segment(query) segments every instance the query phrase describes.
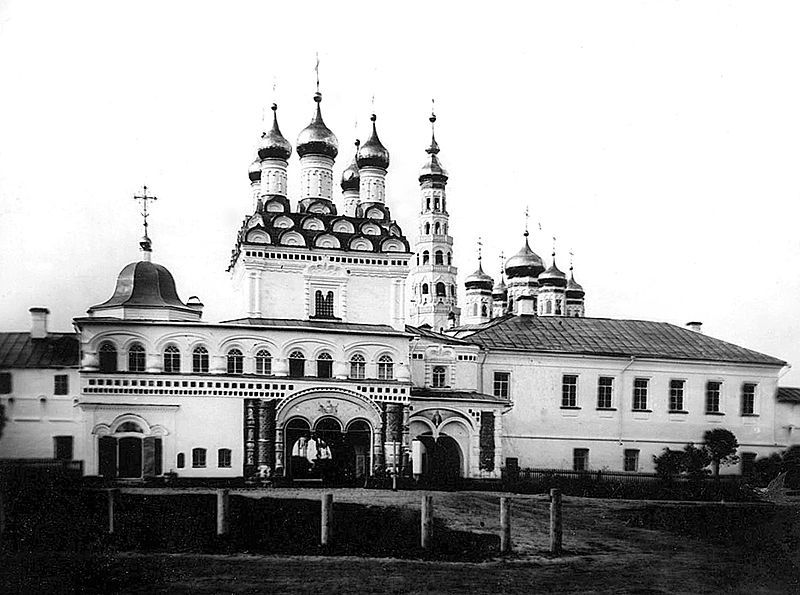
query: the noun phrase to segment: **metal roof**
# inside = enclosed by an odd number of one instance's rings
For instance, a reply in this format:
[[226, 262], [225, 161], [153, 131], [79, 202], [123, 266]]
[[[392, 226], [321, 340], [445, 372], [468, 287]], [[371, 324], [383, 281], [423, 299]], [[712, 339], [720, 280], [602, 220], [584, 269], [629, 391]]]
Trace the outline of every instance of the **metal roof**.
[[305, 320], [250, 317], [223, 321], [219, 325], [242, 325], [287, 328], [309, 328], [342, 332], [362, 332], [406, 336], [405, 332], [399, 331], [388, 325], [378, 324], [352, 323], [321, 319]]
[[52, 368], [77, 367], [79, 363], [79, 343], [78, 336], [73, 333], [50, 333], [45, 339], [32, 339], [29, 332], [5, 332], [0, 334], [0, 368]]
[[464, 338], [488, 349], [525, 350], [531, 352], [624, 357], [637, 357], [658, 359], [708, 361], [781, 366], [786, 365], [783, 360], [729, 343], [698, 332], [667, 323], [648, 321], [569, 317], [512, 316], [478, 330]]
[[447, 344], [464, 345], [469, 345], [474, 346], [474, 343], [436, 332], [428, 328], [422, 327], [417, 327], [406, 324], [406, 332], [439, 342]]
[[444, 400], [457, 400], [478, 401], [500, 403], [506, 404], [510, 402], [508, 399], [474, 391], [440, 389], [436, 389], [417, 387], [412, 387], [410, 393], [412, 398], [419, 399]]
[[783, 402], [800, 403], [800, 388], [792, 387], [778, 387], [777, 395], [777, 399], [779, 402]]

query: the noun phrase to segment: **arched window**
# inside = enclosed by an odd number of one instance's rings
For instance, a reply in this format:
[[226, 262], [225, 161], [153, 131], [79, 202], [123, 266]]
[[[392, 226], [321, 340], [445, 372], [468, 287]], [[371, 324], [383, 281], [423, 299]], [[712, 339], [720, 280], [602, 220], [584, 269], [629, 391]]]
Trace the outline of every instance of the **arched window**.
[[423, 283], [422, 286], [422, 294], [424, 295], [428, 295], [429, 293], [429, 287], [427, 283]]
[[238, 349], [235, 348], [228, 351], [227, 356], [227, 373], [232, 374], [243, 374], [243, 362], [244, 358], [242, 352]]
[[226, 448], [218, 449], [218, 468], [231, 468], [231, 450]]
[[552, 305], [551, 301], [547, 300], [545, 304], [545, 313], [547, 314], [551, 314], [552, 312]]
[[178, 453], [177, 456], [177, 468], [184, 468], [185, 466], [185, 454], [183, 453]]
[[192, 468], [206, 468], [206, 449], [202, 448], [194, 448], [192, 451]]
[[378, 360], [378, 379], [383, 380], [389, 380], [393, 379], [393, 362], [392, 358], [388, 355], [382, 355]]
[[444, 256], [442, 251], [438, 249], [435, 253], [435, 257], [434, 264], [439, 265], [443, 265], [444, 263]]
[[440, 206], [440, 201], [439, 196], [435, 196], [434, 199], [434, 210], [438, 210]]
[[317, 364], [317, 377], [322, 378], [332, 378], [332, 366], [333, 362], [332, 357], [329, 353], [323, 352], [318, 355]]
[[315, 317], [320, 318], [334, 318], [334, 295], [333, 291], [328, 291], [326, 295], [318, 289], [315, 294]]
[[290, 377], [297, 378], [303, 377], [305, 374], [305, 359], [304, 355], [300, 350], [295, 350], [289, 356], [289, 373]]
[[436, 222], [434, 227], [434, 231], [435, 235], [440, 235], [441, 233], [441, 226], [439, 222]]
[[557, 300], [555, 303], [555, 314], [557, 315], [561, 315], [562, 311], [561, 300]]
[[478, 307], [477, 303], [474, 303], [472, 307], [472, 314], [475, 318], [477, 315], [478, 311]]
[[446, 368], [443, 366], [435, 366], [432, 371], [432, 386], [436, 388], [441, 388], [446, 386]]
[[436, 285], [436, 293], [437, 297], [446, 297], [446, 287], [444, 283], [439, 281]]
[[422, 255], [422, 265], [429, 264], [430, 259], [430, 255], [429, 251], [425, 250]]
[[363, 355], [359, 354], [354, 354], [350, 360], [350, 378], [357, 379], [365, 379], [365, 359]]
[[133, 372], [143, 372], [145, 369], [145, 352], [144, 348], [141, 344], [135, 343], [128, 348], [128, 371]]
[[452, 265], [452, 253], [448, 252], [447, 257], [447, 262], [448, 266]]
[[426, 199], [426, 210], [430, 211], [430, 197], [429, 197], [427, 198]]
[[266, 375], [270, 375], [272, 373], [271, 368], [271, 354], [266, 350], [261, 350], [256, 353], [255, 359], [256, 369], [256, 374]]
[[424, 229], [424, 233], [425, 235], [429, 235], [430, 233], [430, 223], [425, 223]]
[[486, 317], [488, 315], [487, 311], [487, 307], [486, 304], [482, 304], [481, 307], [481, 315], [482, 317]]
[[514, 302], [513, 298], [508, 298], [508, 310], [509, 312], [513, 312], [513, 308]]
[[111, 343], [107, 342], [102, 344], [99, 350], [99, 364], [100, 372], [107, 373], [112, 373], [117, 371], [117, 352], [116, 347]]
[[170, 345], [164, 350], [163, 359], [163, 370], [167, 373], [176, 373], [180, 372], [181, 364], [180, 355], [180, 351], [175, 345]]
[[443, 225], [443, 233], [446, 235], [448, 232], [448, 225], [446, 221]]
[[192, 357], [192, 369], [194, 373], [207, 373], [209, 370], [209, 357], [207, 349], [203, 346], [198, 346], [193, 350]]
[[420, 262], [420, 258], [418, 253], [416, 256], [416, 265], [419, 266]]
[[451, 284], [450, 287], [450, 295], [451, 297], [455, 297], [456, 293], [456, 288], [455, 284]]

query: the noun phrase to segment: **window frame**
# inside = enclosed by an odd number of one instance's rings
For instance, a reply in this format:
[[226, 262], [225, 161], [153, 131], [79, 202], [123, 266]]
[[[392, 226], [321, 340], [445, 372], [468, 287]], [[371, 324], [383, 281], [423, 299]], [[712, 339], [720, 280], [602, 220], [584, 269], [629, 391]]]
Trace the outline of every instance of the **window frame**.
[[236, 347], [232, 347], [226, 353], [226, 372], [229, 374], [240, 375], [244, 373], [244, 355], [242, 350]]
[[[614, 398], [615, 376], [598, 376], [597, 391], [597, 404], [596, 408], [599, 410], [614, 410], [613, 404], [614, 402]], [[609, 380], [611, 384], [605, 385], [601, 383], [605, 380]], [[607, 399], [608, 405], [604, 405], [602, 399]], [[603, 394], [604, 390], [602, 389], [608, 389], [608, 395]]]
[[366, 359], [364, 355], [360, 353], [356, 353], [350, 356], [349, 363], [350, 367], [349, 374], [349, 378], [360, 380], [366, 378]]
[[[578, 400], [578, 374], [571, 373], [562, 374], [562, 388], [561, 409], [579, 409]], [[572, 380], [572, 382], [568, 384], [568, 379]]]
[[197, 345], [192, 350], [192, 373], [209, 373], [209, 366], [210, 358], [208, 348], [204, 345]]
[[382, 354], [377, 361], [377, 376], [379, 380], [394, 380], [394, 365], [395, 363], [392, 357], [388, 354]]
[[[511, 371], [494, 370], [492, 380], [493, 392], [493, 396], [500, 398], [511, 399]], [[506, 376], [505, 380], [499, 379], [497, 375], [504, 375]], [[505, 394], [502, 394], [503, 390], [503, 384], [505, 384]]]
[[207, 468], [207, 449], [200, 447], [196, 447], [192, 449], [192, 469]]
[[0, 394], [13, 394], [13, 377], [11, 372], [0, 372]]
[[[628, 448], [623, 450], [623, 472], [639, 472], [640, 449], [632, 449]], [[629, 466], [629, 462], [632, 460], [633, 464]], [[632, 455], [632, 459], [630, 458]]]
[[[646, 377], [635, 377], [634, 379], [632, 393], [632, 411], [637, 412], [651, 412], [651, 410], [647, 408], [648, 404], [650, 383], [650, 378]], [[640, 382], [644, 382], [644, 388], [636, 385]], [[644, 390], [643, 393], [636, 392]], [[643, 404], [640, 402], [643, 398]]]
[[69, 374], [54, 374], [54, 388], [53, 395], [69, 395]]
[[316, 378], [333, 378], [333, 365], [334, 361], [332, 356], [328, 351], [323, 351], [318, 354], [316, 358], [317, 373]]
[[272, 375], [272, 357], [271, 352], [267, 349], [259, 349], [255, 355], [255, 373], [259, 375]]
[[179, 348], [175, 345], [166, 345], [162, 353], [163, 367], [163, 372], [168, 373], [181, 373], [181, 353]]
[[670, 379], [668, 387], [668, 413], [686, 413], [687, 411], [685, 407], [686, 379], [674, 378], [676, 379]]
[[146, 349], [140, 342], [135, 342], [127, 347], [127, 361], [128, 365], [127, 370], [129, 372], [144, 372], [146, 369]]
[[[288, 358], [289, 366], [289, 378], [302, 378], [306, 376], [306, 359], [305, 355], [301, 350], [295, 349], [290, 353]], [[292, 362], [296, 362], [294, 370], [292, 366]], [[292, 357], [298, 354], [302, 357]], [[301, 366], [298, 371], [297, 366]], [[300, 374], [296, 374], [299, 370]]]
[[431, 372], [431, 388], [443, 388], [447, 387], [447, 366], [441, 365], [433, 365]]
[[[573, 471], [589, 471], [589, 448], [573, 448]], [[580, 467], [583, 467], [579, 469], [579, 461], [581, 461]]]
[[218, 448], [217, 467], [219, 468], [232, 468], [232, 450], [228, 448]]
[[[758, 383], [754, 382], [744, 382], [741, 384], [740, 395], [740, 415], [743, 417], [754, 417], [758, 416], [756, 405], [757, 405], [757, 399]], [[752, 393], [748, 394], [746, 389], [752, 386]], [[747, 400], [745, 400], [749, 398], [749, 404]]]
[[[720, 380], [707, 380], [705, 384], [704, 400], [705, 414], [714, 415], [724, 415], [722, 408], [723, 382]], [[716, 394], [716, 407], [714, 408], [709, 407], [710, 401], [710, 385], [715, 384], [717, 385]]]
[[[119, 351], [114, 343], [110, 341], [103, 341], [98, 348], [98, 365], [100, 373], [115, 373], [119, 371]], [[113, 360], [111, 359], [113, 354]]]

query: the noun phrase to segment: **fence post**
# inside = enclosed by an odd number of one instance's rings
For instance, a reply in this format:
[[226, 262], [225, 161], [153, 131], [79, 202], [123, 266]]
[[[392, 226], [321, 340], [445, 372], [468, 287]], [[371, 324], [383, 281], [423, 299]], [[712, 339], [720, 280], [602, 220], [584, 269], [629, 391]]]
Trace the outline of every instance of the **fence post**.
[[108, 534], [114, 534], [115, 530], [115, 505], [117, 496], [119, 493], [119, 489], [113, 488], [108, 490], [107, 495], [108, 526]]
[[560, 555], [562, 551], [562, 497], [560, 489], [554, 487], [550, 492], [550, 552], [555, 555]]
[[500, 549], [501, 553], [508, 553], [512, 550], [511, 535], [511, 498], [505, 497], [501, 497], [500, 502], [500, 523], [501, 527], [500, 538]]
[[421, 547], [424, 549], [429, 549], [431, 541], [433, 526], [433, 497], [429, 495], [423, 495], [421, 503]]
[[320, 542], [322, 546], [328, 546], [330, 542], [332, 533], [333, 507], [333, 493], [327, 493], [322, 495], [321, 504], [321, 525]]
[[217, 492], [217, 535], [224, 535], [228, 533], [229, 529], [229, 489], [219, 489]]

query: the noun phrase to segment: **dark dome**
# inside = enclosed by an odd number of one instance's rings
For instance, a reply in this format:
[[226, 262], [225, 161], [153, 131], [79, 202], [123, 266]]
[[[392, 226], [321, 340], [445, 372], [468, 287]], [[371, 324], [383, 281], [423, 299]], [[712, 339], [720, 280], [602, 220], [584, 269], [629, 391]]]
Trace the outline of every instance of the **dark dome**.
[[307, 127], [300, 132], [297, 142], [297, 152], [300, 157], [310, 154], [317, 154], [327, 156], [333, 159], [338, 155], [338, 140], [331, 130], [327, 128], [322, 118], [320, 104], [322, 97], [318, 91], [314, 96], [314, 101], [317, 103], [315, 116]]
[[501, 298], [505, 299], [507, 295], [507, 290], [502, 273], [501, 276], [495, 284], [492, 290], [492, 294], [497, 298]]
[[260, 181], [261, 177], [261, 164], [259, 159], [255, 159], [251, 164], [248, 171], [249, 178], [251, 182]]
[[480, 264], [476, 271], [466, 278], [465, 285], [467, 289], [481, 289], [492, 290], [494, 282], [492, 278], [482, 270], [482, 266]]
[[567, 283], [566, 288], [566, 298], [583, 298], [585, 294], [583, 287], [578, 283], [574, 280], [574, 276], [570, 270], [570, 277]]
[[376, 115], [372, 114], [371, 118], [372, 124], [372, 133], [369, 139], [359, 148], [357, 156], [357, 163], [359, 167], [377, 167], [387, 169], [389, 165], [390, 159], [388, 150], [383, 146], [377, 134], [376, 127]]
[[[436, 140], [435, 135], [432, 130], [431, 145], [426, 150], [429, 156], [422, 165], [420, 172], [419, 179], [422, 180], [429, 176], [439, 176], [447, 179], [448, 173], [442, 164], [438, 157], [440, 149]], [[429, 120], [433, 126], [436, 121], [436, 116], [432, 114]]]
[[538, 277], [545, 269], [542, 259], [532, 251], [528, 243], [527, 231], [525, 237], [525, 242], [523, 248], [506, 262], [505, 269], [506, 273], [509, 278], [526, 277]]
[[557, 266], [555, 262], [555, 256], [553, 256], [553, 263], [549, 268], [539, 275], [539, 281], [540, 285], [544, 285], [560, 287], [565, 287], [567, 284], [566, 274], [561, 271]]
[[164, 266], [147, 261], [140, 261], [129, 264], [119, 273], [114, 294], [108, 301], [92, 307], [90, 310], [113, 308], [121, 306], [175, 308], [192, 311], [180, 299], [177, 292], [173, 276]]
[[360, 144], [359, 140], [355, 140], [356, 152], [350, 164], [343, 170], [341, 180], [341, 187], [343, 191], [354, 190], [359, 190], [360, 184], [360, 176], [358, 166], [356, 162], [356, 158]]
[[273, 115], [273, 124], [271, 130], [263, 133], [258, 151], [258, 155], [260, 159], [275, 158], [284, 160], [288, 160], [292, 152], [292, 148], [289, 142], [282, 134], [279, 128], [277, 120], [277, 105], [273, 103], [272, 107]]

